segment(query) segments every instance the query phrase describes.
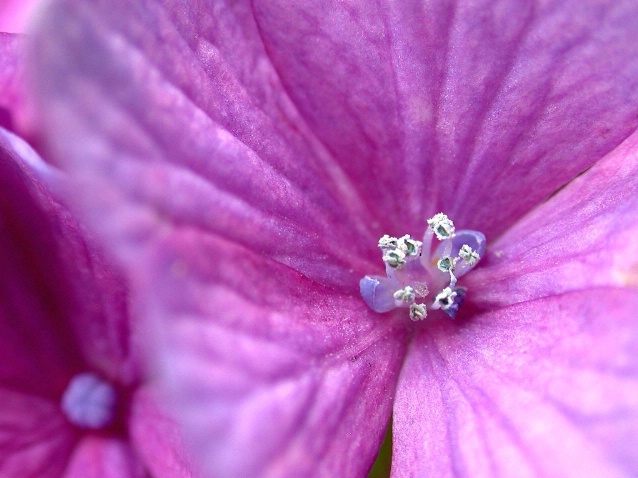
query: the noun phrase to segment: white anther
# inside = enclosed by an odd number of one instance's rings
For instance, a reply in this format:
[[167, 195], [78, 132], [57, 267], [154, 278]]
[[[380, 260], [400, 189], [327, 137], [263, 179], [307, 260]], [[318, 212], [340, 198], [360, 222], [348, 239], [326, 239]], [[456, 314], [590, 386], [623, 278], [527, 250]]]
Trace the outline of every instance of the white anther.
[[397, 243], [397, 238], [393, 237], [390, 236], [386, 234], [380, 238], [378, 243], [378, 247], [382, 249], [396, 249], [398, 244]]
[[426, 318], [427, 314], [427, 310], [425, 305], [423, 304], [412, 303], [410, 306], [410, 310], [409, 315], [411, 320], [416, 321], [422, 320]]
[[438, 213], [432, 218], [427, 220], [428, 225], [433, 232], [439, 240], [447, 239], [453, 237], [455, 232], [455, 228], [453, 223], [448, 217], [448, 216], [442, 213]]
[[479, 254], [475, 251], [468, 245], [464, 244], [459, 251], [459, 257], [463, 259], [463, 261], [469, 265], [469, 266], [473, 266], [477, 263], [480, 258]]
[[397, 291], [393, 295], [393, 297], [398, 304], [397, 305], [399, 306], [403, 304], [409, 304], [415, 301], [416, 297], [415, 290], [410, 286], [406, 286], [406, 287]]
[[385, 253], [382, 259], [388, 265], [393, 268], [398, 269], [402, 267], [406, 263], [405, 258], [405, 254], [399, 249], [393, 249], [395, 250], [390, 250]]
[[434, 301], [433, 308], [440, 308], [444, 310], [448, 309], [454, 304], [454, 300], [457, 294], [450, 287], [446, 287], [436, 296]]
[[437, 267], [440, 271], [445, 272], [452, 272], [458, 260], [458, 258], [453, 259], [449, 256], [445, 256], [438, 260], [437, 265]]
[[417, 256], [421, 253], [422, 243], [423, 242], [411, 239], [410, 235], [405, 235], [397, 240], [397, 247], [407, 256]]

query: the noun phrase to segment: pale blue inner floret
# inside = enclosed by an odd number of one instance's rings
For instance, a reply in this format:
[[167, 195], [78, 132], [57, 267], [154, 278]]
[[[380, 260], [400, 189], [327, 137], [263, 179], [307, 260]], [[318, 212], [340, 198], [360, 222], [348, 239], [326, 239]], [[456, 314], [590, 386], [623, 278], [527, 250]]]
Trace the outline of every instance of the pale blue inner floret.
[[109, 425], [114, 420], [117, 402], [117, 394], [113, 386], [93, 373], [83, 373], [75, 376], [68, 385], [62, 397], [61, 407], [67, 418], [71, 423], [81, 428], [92, 429], [100, 429]]
[[426, 318], [428, 310], [441, 310], [454, 320], [466, 296], [467, 289], [457, 285], [457, 281], [476, 266], [485, 252], [486, 242], [484, 234], [473, 230], [462, 230], [456, 231], [453, 223], [445, 214], [439, 213], [427, 221], [428, 225], [422, 241], [414, 240], [408, 235], [397, 238], [385, 234], [380, 240], [378, 245], [382, 252], [382, 259], [385, 265], [385, 275], [365, 276], [360, 282], [360, 292], [367, 305], [376, 312], [383, 313], [398, 308], [408, 308], [411, 320], [422, 320]]

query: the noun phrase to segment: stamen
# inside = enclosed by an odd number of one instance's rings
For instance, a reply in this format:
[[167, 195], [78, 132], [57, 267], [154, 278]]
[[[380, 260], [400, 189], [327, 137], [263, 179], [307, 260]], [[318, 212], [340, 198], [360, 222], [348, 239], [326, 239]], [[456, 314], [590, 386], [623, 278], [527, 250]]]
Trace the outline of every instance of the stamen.
[[453, 287], [448, 287], [436, 296], [432, 309], [437, 309], [439, 308], [454, 320], [460, 307], [464, 301], [467, 289], [463, 287], [451, 288]]
[[416, 294], [414, 289], [410, 286], [406, 286], [406, 287], [397, 291], [392, 295], [398, 308], [403, 305], [409, 304], [414, 302], [416, 298]]
[[437, 267], [440, 271], [445, 272], [451, 272], [454, 268], [458, 259], [458, 258], [453, 259], [449, 256], [445, 256], [440, 259], [437, 263]]
[[415, 321], [424, 320], [427, 316], [427, 310], [425, 304], [419, 304], [413, 303], [410, 307], [409, 315], [411, 320]]
[[61, 407], [69, 421], [78, 427], [90, 429], [101, 429], [110, 424], [115, 416], [117, 395], [113, 386], [92, 373], [83, 373], [73, 377], [62, 396]]
[[434, 301], [433, 308], [446, 310], [450, 308], [454, 304], [454, 300], [456, 296], [456, 292], [449, 287], [446, 287], [435, 297]]
[[388, 250], [384, 255], [382, 259], [388, 265], [393, 268], [398, 269], [402, 267], [406, 263], [405, 258], [405, 253], [399, 249], [392, 250]]
[[392, 237], [386, 234], [380, 238], [378, 243], [378, 247], [384, 250], [395, 249], [397, 248], [398, 244], [398, 239], [394, 237]]
[[[381, 313], [397, 308], [408, 308], [411, 320], [423, 320], [427, 315], [427, 309], [440, 310], [454, 319], [465, 298], [466, 292], [465, 287], [457, 287], [457, 281], [474, 268], [485, 251], [486, 245], [485, 237], [481, 232], [470, 230], [462, 230], [456, 231], [453, 223], [444, 213], [439, 213], [427, 221], [428, 226], [424, 234], [422, 242], [413, 239], [407, 234], [400, 237], [385, 235], [379, 239], [378, 245], [382, 252], [382, 259], [386, 266], [384, 276], [365, 276], [360, 282], [360, 292], [367, 305], [374, 311]], [[434, 299], [423, 303], [422, 299], [429, 295], [430, 289], [438, 292]], [[435, 236], [439, 242], [436, 246], [432, 243]]]
[[411, 239], [409, 235], [405, 235], [397, 240], [397, 248], [401, 250], [407, 256], [416, 256], [420, 254], [422, 245], [422, 242]]
[[464, 262], [470, 266], [474, 266], [480, 258], [479, 254], [475, 251], [468, 245], [464, 244], [459, 251], [459, 256]]
[[455, 228], [453, 223], [444, 213], [439, 213], [427, 221], [430, 228], [434, 233], [439, 240], [444, 240], [454, 236]]

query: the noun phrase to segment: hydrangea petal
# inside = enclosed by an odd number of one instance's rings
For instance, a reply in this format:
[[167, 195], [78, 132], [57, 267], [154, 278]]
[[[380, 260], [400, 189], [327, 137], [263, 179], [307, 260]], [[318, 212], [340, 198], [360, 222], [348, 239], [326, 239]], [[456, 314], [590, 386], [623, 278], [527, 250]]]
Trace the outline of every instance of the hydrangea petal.
[[14, 124], [16, 110], [20, 107], [22, 100], [20, 77], [20, 64], [19, 59], [21, 54], [23, 43], [23, 38], [16, 34], [0, 33], [0, 127], [12, 129]]
[[8, 478], [59, 478], [65, 468], [69, 456], [76, 442], [77, 438], [60, 412], [58, 404], [43, 397], [12, 390], [1, 384], [0, 392], [0, 476]]
[[148, 478], [147, 473], [127, 442], [120, 439], [97, 435], [88, 435], [81, 440], [74, 451], [67, 468], [62, 478]]
[[[126, 298], [123, 279], [116, 273], [92, 240], [63, 204], [66, 200], [64, 192], [69, 185], [64, 175], [47, 164], [21, 139], [0, 127], [0, 149], [3, 154], [3, 173], [5, 181], [15, 180], [21, 187], [11, 187], [7, 184], [2, 192], [6, 218], [14, 218], [14, 224], [9, 227], [20, 234], [11, 245], [7, 243], [3, 249], [8, 255], [4, 269], [8, 280], [2, 281], [4, 287], [12, 287], [15, 291], [8, 294], [4, 304], [16, 303], [14, 310], [6, 315], [3, 326], [11, 328], [3, 337], [10, 337], [14, 346], [6, 348], [8, 360], [24, 360], [25, 354], [20, 351], [26, 339], [19, 339], [19, 334], [27, 334], [34, 350], [42, 353], [40, 372], [19, 374], [34, 380], [51, 367], [57, 369], [55, 373], [49, 370], [47, 382], [53, 383], [58, 379], [57, 388], [62, 390], [71, 375], [86, 371], [86, 367], [94, 367], [108, 377], [129, 383], [136, 379], [139, 372], [139, 357], [130, 350], [130, 338]], [[20, 299], [31, 308], [40, 309], [28, 314], [16, 302]], [[53, 378], [62, 370], [66, 370], [69, 376]], [[14, 373], [18, 375], [18, 368], [6, 366]], [[19, 277], [32, 274], [20, 283]], [[68, 356], [73, 353], [77, 355], [72, 361]], [[31, 330], [27, 320], [32, 315]], [[9, 241], [11, 236], [5, 236], [2, 240]], [[44, 346], [49, 341], [57, 345]], [[26, 259], [19, 259], [26, 254], [30, 256]], [[49, 347], [58, 347], [57, 352]]]
[[160, 406], [163, 401], [161, 393], [147, 385], [136, 390], [131, 408], [130, 425], [129, 431], [135, 451], [151, 474], [163, 478], [195, 478], [203, 475], [194, 472], [193, 464], [184, 457], [186, 448], [182, 437], [178, 432], [178, 426]]
[[[156, 323], [162, 372], [171, 386], [175, 412], [194, 443], [195, 454], [202, 458], [205, 473], [229, 476], [302, 476], [309, 473], [330, 476], [360, 476], [368, 471], [381, 444], [389, 416], [395, 383], [405, 349], [407, 332], [403, 318], [389, 315], [380, 320], [370, 320], [374, 315], [359, 297], [324, 288], [280, 264], [246, 252], [237, 246], [218, 240], [202, 241], [194, 231], [190, 238], [167, 240], [161, 256], [150, 262], [162, 269], [149, 268], [144, 300], [147, 315]], [[198, 258], [220, 253], [233, 267], [224, 267]]]
[[638, 346], [638, 291], [615, 288], [597, 288], [529, 301], [476, 316], [463, 324], [441, 321], [437, 327], [423, 330], [413, 342], [400, 378], [394, 409], [393, 476], [521, 477], [550, 476], [573, 477], [585, 476], [618, 477], [636, 475], [638, 467], [634, 438], [638, 432], [638, 369], [635, 351]]
[[242, 13], [250, 5], [240, 2], [236, 8], [208, 7], [208, 2], [192, 2], [187, 13], [172, 2], [147, 2], [143, 9], [133, 0], [86, 2], [67, 0], [54, 3], [43, 17], [32, 53], [34, 83], [39, 102], [36, 110], [54, 160], [63, 162], [87, 182], [78, 204], [86, 204], [88, 221], [105, 238], [112, 239], [124, 264], [132, 263], [149, 241], [162, 235], [167, 226], [188, 225], [245, 245], [292, 267], [324, 283], [357, 289], [357, 282], [377, 255], [369, 245], [379, 238], [370, 232], [371, 217], [358, 199], [349, 197], [351, 189], [319, 142], [303, 126], [271, 67], [260, 43], [240, 44], [247, 59], [258, 63], [261, 75], [249, 74], [219, 53], [243, 34]]
[[20, 33], [24, 33], [27, 28], [28, 22], [31, 17], [37, 9], [42, 0], [3, 0], [0, 4], [0, 32]]
[[54, 271], [60, 274], [56, 278], [64, 277], [65, 265], [58, 252], [58, 245], [53, 226], [41, 207], [50, 208], [53, 204], [44, 200], [38, 205], [37, 187], [24, 173], [15, 158], [0, 139], [0, 268], [3, 272], [0, 284], [0, 383], [13, 389], [53, 398], [61, 394], [71, 374], [84, 366], [84, 359], [75, 347], [75, 335], [67, 319], [76, 305], [76, 299], [65, 280], [51, 280], [50, 274]]
[[442, 209], [466, 228], [482, 230], [490, 241], [522, 215], [620, 143], [638, 124], [638, 16], [638, 4], [631, 0], [602, 3], [596, 0], [556, 0], [523, 2], [517, 0], [441, 1], [318, 1], [292, 2], [282, 0], [254, 3], [259, 27], [275, 68], [306, 121], [339, 160], [365, 198], [373, 198], [382, 221], [399, 223], [387, 225], [417, 230], [423, 219]]
[[638, 287], [638, 213], [638, 131], [597, 164], [527, 216], [490, 246], [486, 261], [466, 279], [473, 303], [480, 308], [492, 308], [572, 290], [580, 290], [598, 286]]

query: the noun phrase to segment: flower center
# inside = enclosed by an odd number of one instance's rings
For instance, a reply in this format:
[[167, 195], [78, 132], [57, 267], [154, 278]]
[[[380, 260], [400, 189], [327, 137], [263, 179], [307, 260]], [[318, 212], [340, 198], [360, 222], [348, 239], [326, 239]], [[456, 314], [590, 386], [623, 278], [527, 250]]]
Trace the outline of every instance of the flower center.
[[116, 415], [117, 394], [113, 386], [93, 373], [81, 373], [72, 378], [62, 397], [61, 407], [67, 418], [71, 423], [81, 428], [94, 429], [100, 429], [110, 425]]
[[[386, 276], [365, 276], [360, 282], [360, 291], [365, 302], [372, 310], [381, 313], [397, 308], [409, 308], [409, 316], [413, 321], [426, 319], [428, 310], [441, 310], [454, 320], [465, 298], [467, 288], [457, 286], [457, 280], [472, 270], [485, 252], [486, 242], [485, 236], [481, 232], [470, 230], [456, 231], [453, 222], [442, 212], [427, 221], [428, 225], [422, 241], [416, 241], [408, 235], [398, 238], [385, 235], [380, 239], [378, 245], [382, 252], [382, 259], [385, 264]], [[432, 298], [427, 298], [431, 290], [436, 291]], [[439, 244], [434, 242], [435, 237]]]

